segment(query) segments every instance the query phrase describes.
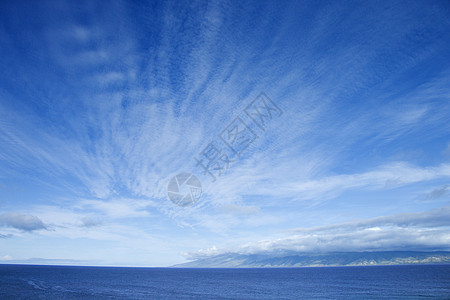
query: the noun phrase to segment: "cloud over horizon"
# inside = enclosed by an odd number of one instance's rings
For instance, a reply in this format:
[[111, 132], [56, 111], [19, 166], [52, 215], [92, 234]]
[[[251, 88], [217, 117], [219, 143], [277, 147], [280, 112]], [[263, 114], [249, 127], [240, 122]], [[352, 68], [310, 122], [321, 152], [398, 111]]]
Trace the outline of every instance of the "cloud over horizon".
[[287, 237], [270, 240], [262, 240], [254, 243], [230, 246], [229, 248], [219, 249], [215, 246], [185, 254], [188, 259], [202, 259], [228, 253], [243, 254], [270, 254], [284, 252], [328, 252], [343, 251], [347, 252], [360, 251], [383, 251], [406, 250], [416, 251], [433, 250], [441, 250], [450, 251], [450, 218], [449, 220], [450, 206], [425, 212], [394, 215], [359, 221], [355, 221], [318, 227], [297, 229], [293, 230], [294, 234]]

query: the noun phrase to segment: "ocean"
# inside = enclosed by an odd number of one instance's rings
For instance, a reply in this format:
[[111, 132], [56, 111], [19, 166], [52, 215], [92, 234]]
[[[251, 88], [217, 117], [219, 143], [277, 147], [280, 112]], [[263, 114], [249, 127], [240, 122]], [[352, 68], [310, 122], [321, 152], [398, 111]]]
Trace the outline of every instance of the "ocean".
[[0, 299], [433, 299], [450, 299], [450, 265], [371, 266], [365, 267], [336, 267], [290, 268], [226, 269], [141, 268], [52, 266], [12, 265], [0, 265]]

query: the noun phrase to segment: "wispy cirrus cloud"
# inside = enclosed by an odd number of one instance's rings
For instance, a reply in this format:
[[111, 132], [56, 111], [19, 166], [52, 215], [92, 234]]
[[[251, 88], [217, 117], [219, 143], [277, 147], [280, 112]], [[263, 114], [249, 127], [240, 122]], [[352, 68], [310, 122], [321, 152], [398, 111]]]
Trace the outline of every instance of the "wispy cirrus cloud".
[[262, 196], [276, 198], [295, 200], [308, 200], [316, 202], [329, 200], [349, 190], [380, 190], [391, 189], [416, 183], [426, 182], [438, 179], [445, 179], [450, 177], [450, 166], [445, 164], [435, 167], [422, 168], [403, 162], [394, 162], [363, 173], [331, 175], [316, 174], [314, 168], [308, 169], [307, 163], [301, 171], [293, 164], [286, 161], [284, 157], [278, 158], [275, 153], [269, 161], [264, 159], [256, 164], [252, 161], [245, 161], [238, 165], [228, 174], [222, 178], [220, 183], [211, 188], [210, 196], [219, 203], [226, 203], [228, 198], [239, 199], [245, 196]]

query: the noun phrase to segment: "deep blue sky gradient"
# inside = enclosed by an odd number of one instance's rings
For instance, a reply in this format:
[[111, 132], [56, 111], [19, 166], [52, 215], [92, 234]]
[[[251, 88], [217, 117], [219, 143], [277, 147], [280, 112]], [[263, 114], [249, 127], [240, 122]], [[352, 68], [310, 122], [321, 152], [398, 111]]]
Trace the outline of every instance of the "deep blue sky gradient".
[[[304, 251], [415, 250], [450, 250], [450, 222], [450, 6], [448, 1], [353, 1], [342, 3], [331, 1], [198, 1], [136, 2], [124, 1], [23, 1], [0, 3], [0, 259], [5, 262], [23, 262], [30, 258], [74, 260], [80, 264], [164, 266], [223, 252], [259, 253], [279, 249]], [[222, 147], [219, 134], [239, 115], [259, 137], [214, 183], [194, 161], [211, 141]], [[180, 172], [194, 172], [202, 182], [203, 194], [200, 201], [190, 209], [176, 206], [166, 198], [168, 180]], [[250, 122], [243, 109], [263, 91], [284, 113], [269, 122], [265, 132]]]

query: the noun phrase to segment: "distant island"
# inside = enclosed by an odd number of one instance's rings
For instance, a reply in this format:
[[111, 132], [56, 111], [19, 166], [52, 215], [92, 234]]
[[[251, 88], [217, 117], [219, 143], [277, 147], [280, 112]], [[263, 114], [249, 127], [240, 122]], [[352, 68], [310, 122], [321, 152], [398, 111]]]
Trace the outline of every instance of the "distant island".
[[382, 251], [378, 252], [341, 252], [319, 253], [306, 253], [290, 252], [263, 254], [245, 254], [227, 253], [173, 266], [183, 268], [256, 268], [279, 267], [313, 267], [336, 266], [364, 266], [387, 265], [424, 264], [450, 264], [450, 252], [446, 251], [427, 252], [411, 251]]

